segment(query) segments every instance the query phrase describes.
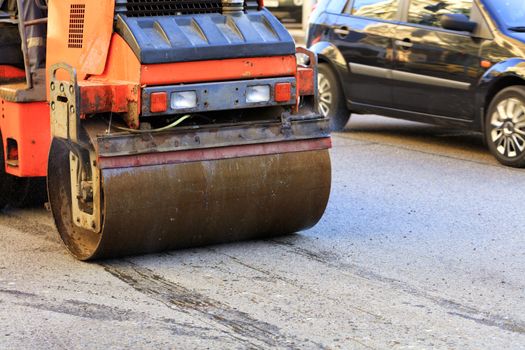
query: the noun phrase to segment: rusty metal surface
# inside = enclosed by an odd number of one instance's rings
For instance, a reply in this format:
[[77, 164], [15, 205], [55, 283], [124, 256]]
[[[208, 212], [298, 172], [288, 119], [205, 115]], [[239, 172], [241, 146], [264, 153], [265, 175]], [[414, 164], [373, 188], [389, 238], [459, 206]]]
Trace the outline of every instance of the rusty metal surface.
[[317, 139], [294, 141], [276, 142], [223, 147], [187, 150], [171, 152], [163, 152], [115, 157], [98, 157], [98, 167], [101, 169], [111, 169], [127, 167], [135, 167], [152, 165], [175, 164], [199, 161], [204, 161], [226, 159], [264, 155], [268, 155], [284, 153], [299, 152], [328, 149], [331, 148], [331, 138], [322, 138]]
[[292, 120], [285, 126], [282, 122], [264, 123], [240, 123], [233, 125], [218, 125], [199, 127], [178, 127], [170, 131], [159, 133], [133, 134], [125, 133], [104, 134], [108, 125], [97, 121], [86, 121], [84, 124], [91, 140], [100, 157], [110, 157], [143, 154], [158, 152], [165, 152], [204, 148], [220, 147], [243, 144], [251, 144], [309, 139], [329, 137], [330, 133], [327, 119], [320, 119], [315, 114], [308, 117], [314, 119]]
[[316, 92], [314, 84], [316, 79], [314, 75], [314, 70], [311, 68], [307, 68], [299, 67], [297, 73], [297, 80], [298, 94], [302, 96], [307, 95], [315, 95]]
[[138, 110], [140, 87], [129, 82], [113, 81], [79, 81], [80, 99], [80, 114], [92, 114], [105, 112], [122, 113], [128, 113], [132, 108], [129, 107], [132, 105], [138, 105], [133, 109]]
[[50, 171], [48, 182], [51, 206], [58, 230], [67, 247], [77, 258], [85, 260], [155, 252], [204, 245], [251, 239], [296, 232], [315, 225], [321, 217], [327, 204], [331, 183], [331, 168], [328, 150], [279, 154], [177, 164], [110, 169], [102, 170], [102, 182], [104, 199], [104, 221], [101, 235], [75, 227], [71, 222], [69, 164], [64, 156], [68, 150], [63, 142], [54, 140], [52, 148], [49, 167]]

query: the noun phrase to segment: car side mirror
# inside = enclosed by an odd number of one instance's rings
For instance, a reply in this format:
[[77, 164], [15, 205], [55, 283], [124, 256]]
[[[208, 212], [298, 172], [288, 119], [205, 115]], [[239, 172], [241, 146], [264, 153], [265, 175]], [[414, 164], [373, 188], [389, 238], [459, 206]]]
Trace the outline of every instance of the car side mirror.
[[464, 31], [472, 33], [476, 29], [477, 23], [471, 21], [466, 15], [462, 14], [445, 14], [441, 16], [440, 21], [441, 26], [445, 29], [457, 31]]

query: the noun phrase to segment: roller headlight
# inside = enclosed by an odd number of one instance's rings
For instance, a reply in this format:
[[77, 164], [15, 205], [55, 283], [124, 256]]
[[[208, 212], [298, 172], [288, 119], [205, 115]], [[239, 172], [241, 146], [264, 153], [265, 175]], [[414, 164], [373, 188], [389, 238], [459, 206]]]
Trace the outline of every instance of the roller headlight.
[[248, 103], [252, 103], [269, 102], [270, 100], [270, 86], [268, 85], [256, 85], [252, 86], [248, 86], [246, 89], [246, 102]]
[[181, 91], [172, 93], [171, 98], [171, 107], [173, 110], [182, 109], [189, 109], [197, 107], [197, 95], [195, 91]]

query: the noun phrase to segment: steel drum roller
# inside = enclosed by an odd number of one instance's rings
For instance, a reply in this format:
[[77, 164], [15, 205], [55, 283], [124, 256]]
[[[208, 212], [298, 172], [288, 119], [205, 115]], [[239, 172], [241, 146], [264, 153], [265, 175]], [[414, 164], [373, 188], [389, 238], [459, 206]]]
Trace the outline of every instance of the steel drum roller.
[[103, 221], [101, 232], [97, 233], [83, 229], [73, 224], [71, 216], [71, 182], [68, 156], [69, 152], [66, 142], [54, 139], [50, 155], [48, 184], [50, 200], [58, 230], [67, 247], [74, 256], [83, 260], [115, 257], [259, 238], [296, 232], [313, 226], [320, 220], [328, 200], [331, 184], [331, 168], [328, 150], [307, 151], [172, 164], [106, 169], [101, 170], [102, 205]]

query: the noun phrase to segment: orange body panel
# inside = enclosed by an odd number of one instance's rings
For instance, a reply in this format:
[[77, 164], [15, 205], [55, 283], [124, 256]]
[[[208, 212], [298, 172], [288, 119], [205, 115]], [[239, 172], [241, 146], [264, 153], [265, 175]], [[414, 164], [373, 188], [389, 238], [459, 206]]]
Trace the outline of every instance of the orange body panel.
[[296, 73], [296, 59], [294, 55], [288, 56], [264, 57], [232, 59], [186, 62], [161, 64], [153, 65], [143, 65], [141, 68], [141, 84], [150, 86], [183, 83], [189, 83], [219, 81], [247, 79], [269, 77], [294, 76]]
[[140, 85], [140, 79], [141, 65], [135, 54], [121, 36], [117, 34], [113, 34], [110, 44], [110, 48], [104, 70], [100, 75], [88, 77], [90, 81], [123, 81]]
[[[47, 46], [47, 67], [60, 62], [66, 63], [76, 68], [80, 80], [90, 74], [101, 74], [104, 70], [111, 37], [113, 32], [115, 0], [49, 0], [48, 13]], [[73, 17], [70, 22], [70, 13]], [[83, 35], [75, 36], [79, 33]]]
[[13, 139], [17, 142], [18, 148], [18, 166], [16, 167], [6, 165], [6, 172], [10, 174], [22, 177], [34, 177], [47, 175], [47, 165], [48, 153], [50, 145], [50, 116], [49, 107], [46, 102], [20, 103], [8, 102], [0, 99], [1, 111], [0, 127], [2, 132], [4, 149], [7, 149], [7, 138]]
[[138, 128], [138, 116], [137, 114], [140, 109], [140, 63], [125, 41], [119, 35], [114, 34], [111, 39], [110, 48], [105, 66], [104, 72], [100, 75], [93, 75], [84, 80], [79, 80], [79, 84], [81, 95], [81, 104], [80, 109], [82, 114], [87, 114], [107, 112], [122, 113], [128, 112], [135, 115], [133, 124]]

